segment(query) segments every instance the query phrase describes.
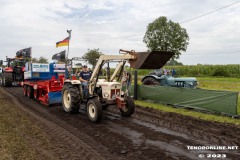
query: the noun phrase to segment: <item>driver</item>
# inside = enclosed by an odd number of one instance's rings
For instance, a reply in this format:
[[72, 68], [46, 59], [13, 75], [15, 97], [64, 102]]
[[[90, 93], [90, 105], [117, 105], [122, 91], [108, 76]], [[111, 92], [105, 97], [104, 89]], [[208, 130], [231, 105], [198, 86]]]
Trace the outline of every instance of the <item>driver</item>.
[[80, 78], [79, 78], [83, 87], [84, 91], [83, 92], [84, 95], [86, 96], [88, 92], [88, 81], [90, 80], [91, 76], [91, 72], [88, 71], [88, 68], [85, 64], [82, 69], [82, 72], [80, 74]]

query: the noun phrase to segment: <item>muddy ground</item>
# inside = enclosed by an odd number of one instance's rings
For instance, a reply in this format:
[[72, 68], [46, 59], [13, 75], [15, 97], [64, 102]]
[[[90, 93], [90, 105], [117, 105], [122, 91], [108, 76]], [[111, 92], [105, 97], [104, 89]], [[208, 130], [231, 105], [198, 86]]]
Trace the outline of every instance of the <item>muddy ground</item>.
[[[23, 130], [19, 129], [15, 131], [24, 141], [31, 151], [30, 155], [34, 155], [34, 159], [116, 159], [145, 160], [154, 159], [159, 160], [184, 159], [207, 159], [208, 154], [218, 154], [218, 156], [226, 155], [226, 158], [218, 158], [221, 159], [239, 159], [240, 155], [240, 150], [188, 150], [186, 146], [217, 146], [221, 145], [228, 146], [240, 146], [240, 127], [232, 125], [213, 122], [209, 122], [177, 114], [158, 111], [148, 108], [137, 107], [135, 113], [132, 117], [128, 118], [121, 117], [120, 112], [115, 108], [111, 107], [104, 111], [104, 116], [102, 121], [97, 124], [91, 122], [88, 118], [83, 105], [79, 114], [71, 114], [65, 113], [60, 105], [47, 107], [36, 101], [25, 97], [22, 92], [22, 88], [18, 87], [0, 88], [0, 99], [12, 104], [8, 107], [14, 107], [20, 109], [20, 113], [24, 114], [26, 119], [32, 122], [25, 126]], [[24, 121], [17, 121], [14, 123], [24, 123]], [[22, 154], [20, 152], [8, 154]], [[37, 129], [33, 130], [32, 125]], [[13, 119], [18, 118], [13, 115]], [[30, 128], [34, 131], [29, 132]]]

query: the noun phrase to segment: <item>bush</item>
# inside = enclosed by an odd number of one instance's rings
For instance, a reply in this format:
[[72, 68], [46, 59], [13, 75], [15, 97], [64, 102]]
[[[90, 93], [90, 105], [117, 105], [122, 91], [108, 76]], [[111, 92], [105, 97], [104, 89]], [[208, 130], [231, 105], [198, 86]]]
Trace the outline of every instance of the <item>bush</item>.
[[[179, 76], [196, 77], [207, 77], [214, 76], [235, 77], [239, 77], [240, 79], [240, 65], [187, 65], [183, 66], [164, 66], [163, 68], [169, 69], [170, 70], [174, 68]], [[138, 70], [138, 75], [143, 76], [147, 75], [154, 70], [140, 69], [142, 70]]]

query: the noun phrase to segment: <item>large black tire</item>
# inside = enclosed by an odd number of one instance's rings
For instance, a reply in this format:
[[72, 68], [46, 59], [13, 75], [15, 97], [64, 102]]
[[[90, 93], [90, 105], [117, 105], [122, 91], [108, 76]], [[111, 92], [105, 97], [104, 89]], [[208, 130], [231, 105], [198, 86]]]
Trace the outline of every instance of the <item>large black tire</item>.
[[26, 85], [24, 85], [23, 88], [23, 93], [27, 98], [27, 90], [28, 86]]
[[38, 93], [39, 95], [38, 90], [38, 89], [34, 89], [34, 99], [38, 99], [38, 95], [39, 97]]
[[77, 86], [70, 84], [72, 83], [67, 83], [65, 84], [64, 85], [62, 91], [62, 105], [65, 112], [71, 113], [75, 113], [79, 112], [80, 105], [80, 101], [81, 99], [79, 90]]
[[122, 116], [127, 117], [131, 116], [134, 112], [135, 110], [135, 104], [133, 99], [129, 96], [128, 96], [125, 98], [126, 106], [125, 108], [120, 108], [120, 113], [121, 111]]
[[1, 85], [4, 86], [3, 75], [3, 73], [0, 78], [1, 78]]
[[3, 82], [5, 87], [11, 87], [12, 85], [13, 80], [12, 73], [4, 73], [3, 76]]
[[28, 86], [27, 89], [27, 96], [28, 98], [32, 98], [34, 94], [34, 91], [32, 86]]
[[100, 101], [96, 98], [92, 99], [90, 99], [87, 104], [87, 114], [89, 118], [92, 122], [99, 122], [102, 118], [102, 107]]
[[153, 77], [147, 77], [143, 79], [142, 82], [143, 85], [160, 85], [160, 81], [159, 81]]

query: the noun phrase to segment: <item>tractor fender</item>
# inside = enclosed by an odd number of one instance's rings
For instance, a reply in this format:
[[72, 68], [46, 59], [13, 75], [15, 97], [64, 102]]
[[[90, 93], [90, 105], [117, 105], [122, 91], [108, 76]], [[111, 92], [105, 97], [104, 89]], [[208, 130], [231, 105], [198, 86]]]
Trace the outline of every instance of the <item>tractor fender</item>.
[[144, 77], [143, 77], [141, 81], [142, 82], [145, 78], [150, 77], [152, 77], [156, 79], [157, 80], [161, 79], [161, 78], [155, 75], [148, 75]]
[[71, 83], [73, 85], [77, 85], [81, 84], [80, 80], [68, 80], [68, 79], [64, 81], [64, 85], [66, 83]]
[[5, 72], [9, 72], [7, 73], [12, 72], [13, 72], [13, 69], [10, 67], [5, 67], [7, 68], [3, 68], [4, 73]]

